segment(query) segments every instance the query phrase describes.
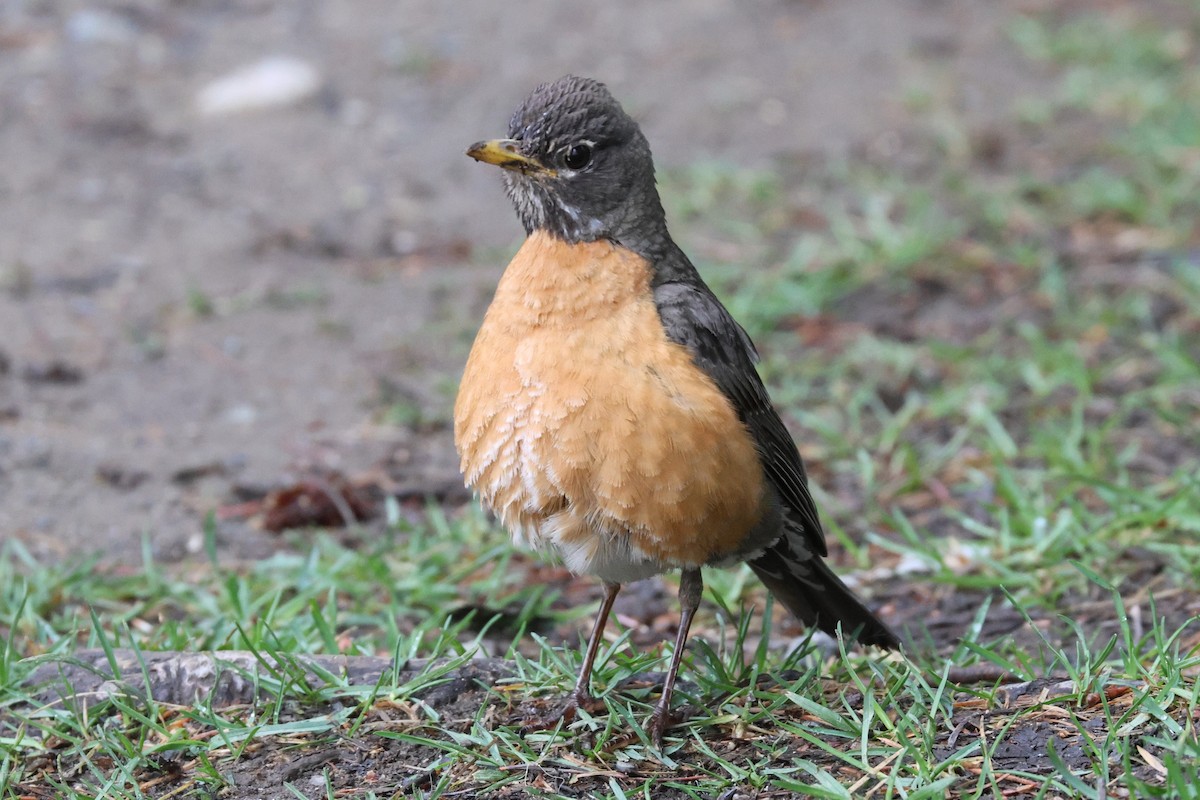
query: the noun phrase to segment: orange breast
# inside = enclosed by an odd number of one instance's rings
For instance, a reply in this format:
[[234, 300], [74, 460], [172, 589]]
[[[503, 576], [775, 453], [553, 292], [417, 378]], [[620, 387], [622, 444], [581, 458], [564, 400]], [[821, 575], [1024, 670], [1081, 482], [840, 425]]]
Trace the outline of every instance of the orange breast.
[[728, 400], [691, 359], [686, 349], [667, 339], [653, 301], [647, 264], [638, 256], [606, 242], [569, 245], [536, 231], [524, 244], [504, 274], [470, 354], [455, 407], [455, 437], [467, 481], [517, 538], [534, 545], [554, 545], [574, 571], [593, 572], [612, 580], [634, 579], [606, 563], [615, 559], [642, 562], [636, 578], [676, 566], [696, 566], [733, 552], [762, 515], [765, 501], [763, 472], [751, 437]]

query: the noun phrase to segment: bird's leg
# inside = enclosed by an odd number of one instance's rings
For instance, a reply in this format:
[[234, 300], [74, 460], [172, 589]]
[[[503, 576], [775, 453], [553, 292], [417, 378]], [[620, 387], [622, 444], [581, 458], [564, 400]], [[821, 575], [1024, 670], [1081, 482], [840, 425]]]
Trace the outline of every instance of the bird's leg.
[[659, 701], [647, 724], [647, 730], [653, 743], [661, 749], [664, 732], [670, 723], [670, 702], [694, 614], [700, 603], [703, 587], [702, 576], [699, 568], [682, 570], [679, 592], [681, 611], [679, 628], [677, 634], [675, 648]]
[[605, 594], [593, 627], [588, 643], [583, 663], [576, 684], [558, 718], [565, 723], [572, 721], [578, 708], [592, 698], [589, 689], [592, 670], [606, 624], [616, 597], [621, 588], [621, 584], [605, 582], [604, 587]]

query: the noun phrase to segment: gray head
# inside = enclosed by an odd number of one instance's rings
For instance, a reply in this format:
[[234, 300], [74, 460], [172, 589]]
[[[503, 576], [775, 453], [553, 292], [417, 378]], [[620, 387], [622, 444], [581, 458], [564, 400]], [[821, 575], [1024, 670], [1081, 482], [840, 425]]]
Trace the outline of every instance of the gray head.
[[542, 230], [570, 242], [612, 239], [639, 251], [666, 236], [663, 213], [655, 186], [654, 169], [649, 146], [641, 130], [600, 82], [570, 75], [536, 87], [511, 118], [507, 139], [479, 142], [466, 151], [474, 159], [502, 167], [508, 193], [527, 232]]

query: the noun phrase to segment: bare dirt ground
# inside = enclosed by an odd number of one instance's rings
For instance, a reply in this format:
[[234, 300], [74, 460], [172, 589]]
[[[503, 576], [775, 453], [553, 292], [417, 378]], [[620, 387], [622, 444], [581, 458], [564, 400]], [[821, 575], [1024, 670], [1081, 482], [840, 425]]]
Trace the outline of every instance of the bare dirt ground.
[[[872, 0], [660, 3], [531, 2], [515, 13], [507, 4], [385, 2], [5, 0], [0, 3], [0, 501], [0, 537], [15, 537], [40, 558], [97, 550], [113, 562], [137, 562], [145, 535], [159, 560], [175, 560], [197, 550], [205, 513], [316, 470], [381, 471], [400, 493], [448, 490], [459, 479], [444, 421], [474, 327], [520, 230], [493, 174], [461, 156], [467, 143], [503, 132], [508, 113], [534, 84], [570, 71], [602, 78], [643, 123], [662, 168], [713, 158], [758, 167], [790, 154], [842, 155], [860, 148], [886, 155], [924, 121], [905, 110], [904, 95], [913, 86], [938, 94], [982, 131], [1044, 78], [1012, 51], [1002, 25], [1019, 3]], [[265, 56], [297, 56], [318, 70], [321, 89], [297, 105], [239, 114], [201, 115], [195, 97], [210, 81]], [[279, 545], [276, 539], [234, 519], [219, 525], [223, 556], [252, 558]]]

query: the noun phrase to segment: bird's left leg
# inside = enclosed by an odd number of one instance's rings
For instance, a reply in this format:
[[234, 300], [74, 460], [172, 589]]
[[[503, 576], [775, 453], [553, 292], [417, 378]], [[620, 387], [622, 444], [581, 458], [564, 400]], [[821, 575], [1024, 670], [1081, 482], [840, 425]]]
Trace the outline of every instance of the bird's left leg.
[[670, 701], [685, 648], [691, 623], [702, 597], [703, 583], [700, 567], [682, 570], [679, 592], [681, 611], [680, 623], [676, 639], [675, 648], [660, 699], [647, 724], [647, 730], [654, 744], [661, 749], [664, 732], [670, 724]]
[[563, 710], [562, 717], [567, 723], [573, 718], [578, 707], [591, 699], [590, 686], [590, 679], [594, 663], [607, 621], [616, 597], [622, 586], [618, 583], [604, 582], [605, 594], [590, 636], [582, 666], [574, 688]]

